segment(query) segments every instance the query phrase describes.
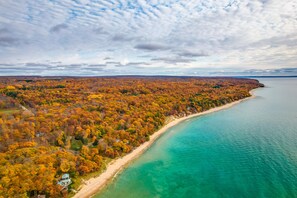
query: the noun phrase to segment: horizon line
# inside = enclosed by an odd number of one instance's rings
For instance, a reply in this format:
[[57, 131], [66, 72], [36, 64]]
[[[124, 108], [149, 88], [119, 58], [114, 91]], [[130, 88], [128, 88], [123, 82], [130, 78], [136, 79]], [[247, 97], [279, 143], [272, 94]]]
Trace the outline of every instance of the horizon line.
[[217, 78], [221, 77], [232, 78], [254, 78], [252, 77], [261, 78], [292, 78], [297, 77], [297, 75], [258, 75], [221, 75], [217, 76], [203, 75], [199, 76], [187, 75], [101, 75], [91, 75], [93, 76], [85, 75], [59, 75], [44, 75], [46, 76], [40, 75], [13, 75], [1, 76], [0, 74], [0, 78], [4, 78], [6, 77], [10, 78], [17, 77], [15, 78], [22, 77], [27, 77], [46, 78], [48, 77], [53, 78], [79, 78], [99, 78], [110, 77], [108, 78], [115, 77], [161, 77], [159, 78], [166, 77], [177, 77], [196, 78]]

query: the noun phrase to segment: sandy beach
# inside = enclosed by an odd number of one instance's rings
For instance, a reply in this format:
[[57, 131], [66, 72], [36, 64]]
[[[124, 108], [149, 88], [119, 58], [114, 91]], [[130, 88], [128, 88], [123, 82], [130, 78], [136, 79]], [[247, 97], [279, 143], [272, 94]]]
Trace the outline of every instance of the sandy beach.
[[74, 196], [74, 198], [86, 198], [92, 196], [105, 186], [121, 171], [130, 163], [140, 155], [147, 149], [164, 133], [170, 128], [187, 119], [219, 111], [225, 109], [229, 108], [241, 102], [254, 97], [253, 90], [250, 92], [252, 96], [243, 99], [218, 107], [202, 112], [194, 114], [181, 118], [175, 119], [164, 126], [159, 130], [150, 136], [150, 140], [141, 145], [134, 150], [130, 153], [121, 158], [115, 159], [108, 165], [106, 171], [101, 174], [98, 177], [92, 178], [86, 181], [78, 192]]

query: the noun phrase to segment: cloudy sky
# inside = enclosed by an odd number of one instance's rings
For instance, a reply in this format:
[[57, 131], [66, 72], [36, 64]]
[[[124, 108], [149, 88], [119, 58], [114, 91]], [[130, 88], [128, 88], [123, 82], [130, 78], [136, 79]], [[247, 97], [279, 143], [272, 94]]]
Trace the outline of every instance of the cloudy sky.
[[130, 74], [153, 75], [276, 75], [297, 75], [297, 0], [150, 0], [4, 0], [0, 0], [0, 75], [123, 75]]

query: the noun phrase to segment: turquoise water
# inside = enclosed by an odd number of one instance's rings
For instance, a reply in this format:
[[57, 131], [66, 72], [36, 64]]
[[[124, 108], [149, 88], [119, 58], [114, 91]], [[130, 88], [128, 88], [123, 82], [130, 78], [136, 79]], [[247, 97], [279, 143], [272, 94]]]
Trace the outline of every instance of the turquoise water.
[[95, 198], [147, 198], [204, 197], [297, 197], [297, 78], [283, 78], [281, 79], [259, 79], [268, 87], [255, 90], [256, 98], [244, 102], [229, 109], [186, 121], [168, 130], [152, 147], [133, 163], [99, 194]]

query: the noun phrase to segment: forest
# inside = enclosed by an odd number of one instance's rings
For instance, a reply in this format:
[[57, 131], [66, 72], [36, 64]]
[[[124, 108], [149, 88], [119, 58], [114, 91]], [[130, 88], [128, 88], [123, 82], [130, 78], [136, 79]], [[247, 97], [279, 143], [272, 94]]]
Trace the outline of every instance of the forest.
[[93, 173], [104, 168], [107, 161], [127, 154], [144, 142], [148, 141], [150, 136], [164, 125], [170, 117], [181, 117], [200, 112], [250, 96], [250, 90], [263, 86], [257, 80], [237, 78], [210, 78], [178, 77], [94, 77], [90, 78], [60, 77], [0, 77], [0, 197], [35, 197], [40, 194], [50, 197], [63, 197], [68, 196], [57, 183], [64, 173], [68, 173], [72, 179], [74, 186], [78, 182], [77, 178]]

